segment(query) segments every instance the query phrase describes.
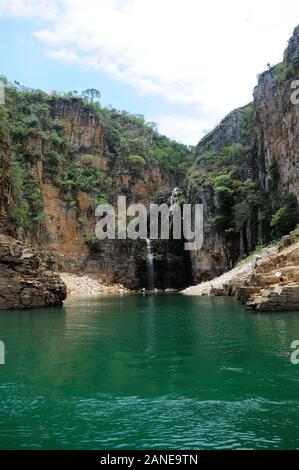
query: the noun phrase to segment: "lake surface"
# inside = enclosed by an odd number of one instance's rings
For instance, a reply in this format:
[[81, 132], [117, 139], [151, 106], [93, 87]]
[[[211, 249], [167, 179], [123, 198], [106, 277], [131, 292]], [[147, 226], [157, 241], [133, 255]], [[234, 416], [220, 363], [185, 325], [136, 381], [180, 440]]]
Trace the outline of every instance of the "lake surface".
[[299, 448], [299, 367], [290, 363], [290, 343], [299, 338], [299, 313], [268, 314], [254, 315], [245, 311], [234, 299], [185, 297], [171, 293], [171, 295], [112, 297], [88, 300], [77, 300], [62, 307], [29, 311], [0, 312], [0, 340], [4, 341], [6, 349], [6, 364], [0, 366], [0, 449], [294, 449]]

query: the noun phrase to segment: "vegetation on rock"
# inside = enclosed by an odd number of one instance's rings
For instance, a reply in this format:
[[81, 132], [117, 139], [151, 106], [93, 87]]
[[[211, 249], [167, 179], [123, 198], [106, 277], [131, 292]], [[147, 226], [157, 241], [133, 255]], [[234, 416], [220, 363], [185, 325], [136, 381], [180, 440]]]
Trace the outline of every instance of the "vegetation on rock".
[[[172, 172], [178, 175], [183, 174], [194, 158], [192, 149], [160, 135], [157, 130], [155, 124], [146, 122], [143, 116], [131, 114], [104, 107], [99, 103], [100, 93], [97, 89], [86, 89], [80, 97], [77, 92], [70, 92], [62, 96], [55, 92], [49, 95], [40, 90], [27, 89], [16, 83], [9, 83], [5, 77], [0, 78], [6, 85], [6, 106], [0, 108], [0, 182], [8, 187], [8, 213], [10, 221], [16, 228], [20, 226], [25, 233], [41, 233], [44, 229], [43, 222], [44, 218], [42, 197], [40, 184], [49, 182], [59, 188], [62, 199], [70, 210], [78, 210], [77, 191], [83, 191], [90, 195], [95, 204], [107, 202], [115, 197], [117, 191], [116, 180], [120, 173], [125, 174], [134, 179], [143, 179], [143, 170], [157, 164], [166, 172]], [[105, 149], [98, 149], [95, 142], [92, 150], [87, 154], [85, 149], [75, 144], [66, 128], [66, 122], [57, 115], [57, 109], [65, 107], [69, 103], [79, 103], [82, 114], [92, 118], [102, 127]], [[99, 157], [107, 158], [107, 168], [99, 168]], [[4, 157], [9, 153], [9, 164], [4, 165]]]

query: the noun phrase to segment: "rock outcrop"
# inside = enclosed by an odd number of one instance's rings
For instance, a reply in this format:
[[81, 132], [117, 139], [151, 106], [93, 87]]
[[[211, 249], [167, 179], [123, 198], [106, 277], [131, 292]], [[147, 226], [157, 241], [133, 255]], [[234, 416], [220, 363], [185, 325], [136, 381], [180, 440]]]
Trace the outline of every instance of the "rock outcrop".
[[[259, 172], [259, 180], [266, 191], [280, 190], [285, 193], [294, 193], [299, 201], [299, 126], [299, 106], [291, 103], [291, 95], [294, 90], [291, 86], [292, 82], [299, 79], [299, 26], [294, 32], [284, 56], [284, 62], [273, 67], [261, 75], [258, 84], [254, 92], [254, 104], [257, 140], [257, 161]], [[277, 165], [277, 181], [273, 181], [271, 170], [273, 164]]]
[[259, 292], [250, 296], [246, 303], [247, 309], [252, 310], [263, 312], [272, 311], [293, 311], [291, 310], [299, 311], [299, 283], [295, 284], [279, 285], [275, 285], [268, 288], [263, 289]]
[[241, 108], [237, 108], [227, 115], [215, 129], [207, 134], [198, 144], [196, 148], [197, 158], [197, 163], [198, 163], [202, 154], [208, 151], [217, 151], [221, 150], [225, 147], [232, 145], [232, 143], [238, 144], [242, 144], [243, 141], [242, 132], [241, 133], [243, 119], [242, 112], [248, 105]]
[[[231, 269], [237, 261], [252, 252], [258, 244], [267, 244], [271, 239], [279, 237], [285, 228], [286, 233], [296, 225], [295, 216], [289, 227], [286, 227], [290, 219], [284, 220], [285, 227], [280, 227], [280, 233], [275, 232], [272, 217], [276, 214], [278, 219], [285, 212], [288, 204], [293, 207], [299, 202], [299, 107], [291, 102], [292, 82], [299, 79], [299, 27], [297, 27], [284, 54], [284, 59], [282, 63], [272, 67], [260, 76], [254, 95], [253, 103], [230, 113], [217, 127], [200, 141], [196, 148], [196, 161], [189, 173], [189, 195], [193, 202], [203, 202], [205, 209], [204, 247], [197, 253], [191, 253], [193, 280], [197, 283], [210, 280]], [[234, 175], [233, 184], [218, 188], [218, 194], [223, 194], [223, 200], [231, 192], [234, 199], [229, 216], [233, 223], [220, 225], [222, 213], [219, 209], [219, 198], [215, 189], [215, 182], [218, 175], [227, 179], [229, 175]], [[233, 148], [239, 148], [244, 157], [234, 166], [226, 157]], [[248, 181], [256, 185], [255, 195], [252, 191], [242, 202]], [[242, 191], [234, 191], [242, 183]], [[238, 171], [238, 166], [243, 168], [243, 172]], [[226, 210], [229, 203], [224, 203]], [[212, 181], [211, 174], [215, 177]]]
[[[277, 247], [267, 256], [258, 260], [255, 267], [245, 275], [231, 281], [223, 286], [223, 292], [229, 295], [236, 295], [241, 302], [246, 305], [247, 310], [260, 311], [284, 311], [299, 310], [299, 243], [294, 243], [289, 246], [285, 245], [286, 240], [283, 240], [281, 244]], [[291, 237], [293, 237], [293, 243], [297, 239], [299, 231], [295, 231]]]
[[8, 236], [0, 235], [0, 309], [22, 309], [61, 305], [66, 296], [66, 286], [61, 280], [59, 276], [51, 271], [40, 268], [40, 258], [28, 248], [24, 247], [20, 242]]
[[232, 270], [213, 280], [185, 289], [182, 293], [186, 295], [213, 296], [236, 296], [246, 307], [249, 310], [261, 312], [299, 310], [299, 243], [295, 243], [289, 247], [280, 250], [279, 247], [273, 247], [265, 250], [258, 256], [251, 260], [244, 262]]
[[[245, 304], [248, 310], [263, 311], [284, 311], [299, 310], [299, 243], [294, 243], [293, 245], [284, 247], [284, 241], [273, 254], [263, 260], [259, 261], [257, 266], [250, 275], [244, 278], [240, 278], [236, 284], [230, 284], [231, 291], [236, 293], [237, 297]], [[297, 230], [293, 236], [293, 242], [298, 236]]]
[[[200, 141], [196, 148], [196, 161], [188, 173], [189, 190], [189, 199], [195, 203], [202, 203], [204, 208], [204, 243], [202, 249], [197, 252], [191, 252], [191, 259], [193, 279], [196, 282], [208, 281], [233, 267], [238, 258], [250, 253], [258, 241], [257, 212], [248, 206], [246, 220], [242, 223], [237, 222], [232, 234], [228, 237], [224, 230], [218, 230], [212, 222], [217, 208], [217, 204], [213, 182], [208, 183], [208, 179], [212, 176], [217, 177], [223, 175], [236, 174], [234, 166], [242, 169], [242, 174], [235, 175], [237, 180], [245, 181], [256, 177], [255, 133], [253, 127], [249, 132], [246, 128], [246, 120], [252, 117], [252, 105], [247, 105], [232, 112], [211, 132]], [[232, 210], [230, 217], [232, 221], [235, 216]], [[228, 157], [230, 151], [233, 157]], [[239, 163], [234, 164], [234, 159]]]

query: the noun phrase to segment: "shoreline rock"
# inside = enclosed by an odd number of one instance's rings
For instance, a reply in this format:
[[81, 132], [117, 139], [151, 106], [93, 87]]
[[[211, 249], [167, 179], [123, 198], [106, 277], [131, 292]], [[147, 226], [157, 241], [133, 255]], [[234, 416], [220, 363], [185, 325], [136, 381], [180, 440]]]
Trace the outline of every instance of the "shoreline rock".
[[63, 304], [67, 294], [65, 285], [57, 274], [49, 270], [45, 270], [40, 267], [40, 260], [37, 254], [14, 238], [3, 235], [0, 235], [0, 310], [21, 309], [39, 308], [49, 306], [58, 306]]
[[249, 261], [245, 260], [237, 265], [231, 270], [224, 273], [220, 276], [213, 279], [209, 281], [203, 282], [197, 285], [189, 287], [180, 292], [184, 295], [206, 296], [223, 295], [228, 295], [228, 289], [231, 283], [238, 282], [239, 279], [252, 273], [256, 267], [260, 264], [262, 260], [269, 256], [269, 254], [277, 251], [277, 247], [272, 247], [270, 248], [266, 248], [259, 253], [259, 254], [252, 257], [248, 260]]
[[281, 286], [279, 284], [263, 289], [249, 297], [246, 303], [246, 307], [248, 310], [263, 311], [284, 311], [299, 310], [299, 283], [294, 283]]
[[184, 290], [181, 293], [185, 295], [197, 295], [201, 296], [205, 295], [216, 296], [236, 296], [246, 307], [246, 309], [259, 312], [282, 311], [299, 311], [299, 242], [295, 243], [296, 238], [298, 234], [294, 232], [291, 236], [284, 237], [278, 246], [267, 248], [252, 259], [245, 261], [230, 271], [215, 279]]

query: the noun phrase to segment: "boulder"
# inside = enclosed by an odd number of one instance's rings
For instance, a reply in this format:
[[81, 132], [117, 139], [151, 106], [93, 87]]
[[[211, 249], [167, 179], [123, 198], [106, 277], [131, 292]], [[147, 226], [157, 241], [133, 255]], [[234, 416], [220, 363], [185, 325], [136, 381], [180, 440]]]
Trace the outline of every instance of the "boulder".
[[299, 310], [299, 283], [291, 283], [293, 284], [279, 285], [275, 285], [268, 288], [263, 289], [259, 292], [250, 296], [246, 303], [246, 308], [250, 310], [261, 311], [288, 311]]
[[295, 239], [295, 237], [294, 236], [290, 234], [291, 235], [284, 236], [280, 241], [278, 246], [278, 250], [279, 252], [286, 248], [290, 246], [294, 243]]
[[262, 257], [257, 255], [253, 257], [251, 266], [252, 268], [253, 271], [257, 266], [258, 264], [258, 262], [262, 261]]
[[0, 263], [9, 263], [16, 264], [20, 262], [23, 254], [23, 251], [21, 243], [13, 238], [8, 236], [2, 235], [0, 235]]
[[18, 241], [10, 237], [0, 235], [0, 310], [7, 309], [22, 309], [43, 307], [48, 306], [61, 305], [66, 297], [66, 286], [59, 276], [51, 271], [41, 269], [38, 255], [28, 248], [24, 246]]

